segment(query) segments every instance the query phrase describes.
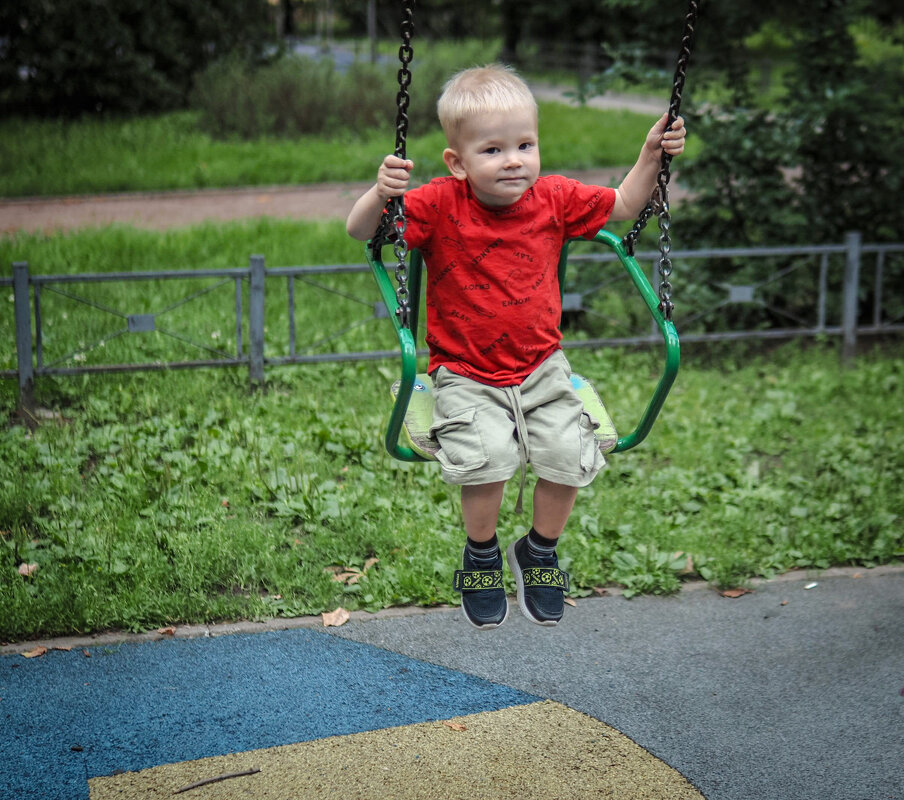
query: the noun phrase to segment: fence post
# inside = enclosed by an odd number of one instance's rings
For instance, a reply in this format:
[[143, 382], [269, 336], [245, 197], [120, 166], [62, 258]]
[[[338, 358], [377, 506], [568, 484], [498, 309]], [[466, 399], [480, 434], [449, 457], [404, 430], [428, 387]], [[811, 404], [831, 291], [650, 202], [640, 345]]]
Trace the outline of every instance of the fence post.
[[842, 358], [844, 362], [850, 362], [856, 355], [859, 294], [859, 278], [861, 259], [862, 238], [860, 232], [848, 232], [845, 236], [845, 250], [846, 256], [843, 283], [842, 314], [842, 331], [843, 337]]
[[13, 263], [14, 303], [18, 379], [19, 383], [19, 411], [32, 412], [34, 407], [33, 388], [34, 375], [32, 341], [32, 328], [28, 262]]
[[250, 261], [249, 333], [249, 361], [250, 381], [252, 385], [261, 385], [264, 381], [264, 328], [265, 306], [265, 258], [261, 255], [251, 255]]

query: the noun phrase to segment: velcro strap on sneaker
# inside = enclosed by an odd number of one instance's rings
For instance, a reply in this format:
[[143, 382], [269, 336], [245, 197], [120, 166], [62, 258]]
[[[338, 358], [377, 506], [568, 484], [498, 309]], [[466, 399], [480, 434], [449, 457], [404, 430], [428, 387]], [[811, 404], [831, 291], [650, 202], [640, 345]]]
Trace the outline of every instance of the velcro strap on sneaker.
[[503, 574], [501, 569], [497, 570], [455, 570], [453, 587], [457, 592], [503, 589]]
[[522, 572], [523, 583], [525, 588], [532, 587], [544, 587], [558, 589], [567, 592], [569, 588], [569, 577], [568, 573], [556, 567], [525, 567]]

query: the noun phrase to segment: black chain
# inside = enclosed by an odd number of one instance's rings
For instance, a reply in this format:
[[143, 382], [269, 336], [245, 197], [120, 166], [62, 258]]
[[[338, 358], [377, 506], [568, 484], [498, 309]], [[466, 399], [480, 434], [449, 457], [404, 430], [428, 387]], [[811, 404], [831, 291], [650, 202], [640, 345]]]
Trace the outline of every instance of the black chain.
[[[653, 196], [623, 240], [623, 244], [628, 254], [633, 256], [637, 239], [651, 217], [657, 213], [660, 228], [659, 245], [660, 256], [658, 267], [660, 280], [659, 291], [659, 308], [667, 320], [671, 320], [674, 307], [671, 297], [672, 286], [669, 279], [672, 273], [670, 228], [671, 224], [668, 189], [672, 156], [664, 151], [661, 156], [661, 163]], [[673, 83], [672, 95], [670, 100], [666, 130], [670, 130], [673, 123], [678, 118], [694, 34], [698, 9], [696, 0], [689, 0], [689, 6]]]
[[[398, 307], [396, 313], [403, 328], [409, 328], [411, 308], [408, 287], [407, 244], [405, 237], [407, 226], [403, 197], [389, 199], [379, 228], [373, 239], [372, 246], [376, 251], [392, 237], [394, 255], [396, 259], [395, 275], [397, 284], [396, 294]], [[395, 155], [405, 160], [409, 121], [408, 112], [410, 101], [409, 89], [412, 77], [409, 66], [413, 57], [411, 42], [414, 30], [413, 19], [414, 0], [404, 0], [401, 33], [402, 44], [399, 50], [400, 68], [397, 75], [398, 79]]]

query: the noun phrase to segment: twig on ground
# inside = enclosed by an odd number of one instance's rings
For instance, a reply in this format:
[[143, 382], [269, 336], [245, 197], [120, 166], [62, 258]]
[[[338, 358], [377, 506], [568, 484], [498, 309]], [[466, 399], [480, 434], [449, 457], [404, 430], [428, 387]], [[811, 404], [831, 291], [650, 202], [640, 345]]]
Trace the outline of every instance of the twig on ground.
[[202, 780], [182, 787], [174, 791], [173, 794], [179, 794], [199, 787], [233, 778], [252, 775], [262, 772], [259, 768], [254, 768], [246, 771], [230, 773], [225, 773], [218, 776]]

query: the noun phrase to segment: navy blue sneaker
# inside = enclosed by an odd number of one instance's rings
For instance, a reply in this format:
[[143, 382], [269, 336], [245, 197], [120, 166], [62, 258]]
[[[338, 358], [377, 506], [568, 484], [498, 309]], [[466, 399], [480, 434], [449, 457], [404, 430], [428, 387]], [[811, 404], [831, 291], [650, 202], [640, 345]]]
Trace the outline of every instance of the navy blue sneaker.
[[557, 556], [554, 549], [550, 552], [541, 556], [530, 550], [527, 535], [510, 544], [505, 555], [516, 582], [518, 603], [523, 614], [531, 621], [539, 625], [554, 626], [561, 620], [564, 612], [564, 595], [569, 589], [569, 577], [567, 573], [559, 569]]
[[503, 584], [503, 563], [501, 551], [497, 548], [497, 554], [495, 559], [488, 561], [481, 559], [478, 563], [466, 545], [462, 558], [462, 569], [455, 572], [454, 579], [454, 589], [462, 594], [462, 607], [467, 620], [478, 629], [485, 630], [496, 628], [504, 622], [508, 614], [508, 604]]

